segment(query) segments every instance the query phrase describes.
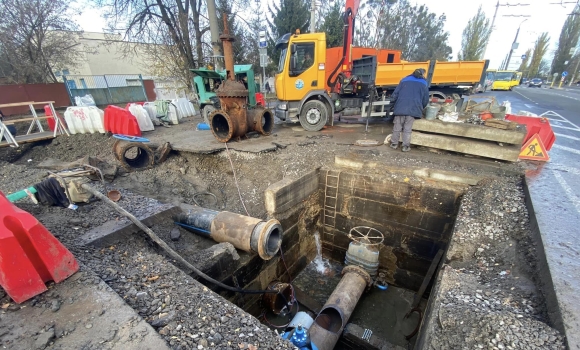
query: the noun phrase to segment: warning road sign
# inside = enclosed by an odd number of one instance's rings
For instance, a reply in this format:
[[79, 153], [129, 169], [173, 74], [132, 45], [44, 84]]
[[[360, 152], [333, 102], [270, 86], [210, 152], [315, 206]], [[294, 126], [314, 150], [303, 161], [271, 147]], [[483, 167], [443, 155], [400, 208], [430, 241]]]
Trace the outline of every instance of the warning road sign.
[[524, 144], [519, 155], [520, 159], [532, 160], [541, 161], [549, 161], [549, 157], [547, 152], [538, 134], [535, 134]]

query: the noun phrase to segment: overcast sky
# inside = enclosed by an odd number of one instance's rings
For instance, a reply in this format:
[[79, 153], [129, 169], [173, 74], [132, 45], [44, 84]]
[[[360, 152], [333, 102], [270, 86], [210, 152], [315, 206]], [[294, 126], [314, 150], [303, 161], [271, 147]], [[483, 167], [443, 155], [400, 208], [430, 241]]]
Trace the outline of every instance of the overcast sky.
[[[538, 35], [547, 30], [550, 36], [550, 49], [548, 55], [552, 56], [555, 49], [561, 28], [568, 14], [572, 12], [575, 0], [501, 0], [499, 5], [508, 4], [513, 6], [499, 6], [493, 32], [487, 49], [486, 58], [490, 60], [490, 68], [497, 68], [508, 53], [515, 36], [518, 26], [522, 23], [518, 39], [519, 47], [512, 56], [512, 65], [518, 65], [522, 54], [529, 48], [533, 48], [534, 42]], [[450, 33], [449, 43], [453, 50], [453, 59], [457, 59], [457, 54], [461, 47], [461, 40], [462, 32], [469, 19], [477, 12], [478, 7], [482, 5], [485, 13], [491, 20], [498, 0], [410, 0], [418, 4], [425, 4], [432, 11], [439, 15], [444, 13], [447, 18], [445, 29]], [[88, 9], [78, 18], [78, 22], [85, 31], [92, 31], [101, 32], [105, 26], [105, 21], [100, 17], [101, 11], [97, 9]], [[505, 15], [527, 15], [531, 17], [505, 17]], [[514, 6], [518, 4], [530, 4], [527, 6]]]

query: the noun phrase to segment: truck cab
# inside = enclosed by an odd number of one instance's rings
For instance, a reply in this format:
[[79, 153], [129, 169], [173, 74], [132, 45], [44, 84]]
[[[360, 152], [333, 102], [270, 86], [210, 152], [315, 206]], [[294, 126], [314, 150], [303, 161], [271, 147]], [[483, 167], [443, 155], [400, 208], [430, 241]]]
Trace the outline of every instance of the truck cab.
[[276, 48], [281, 51], [275, 82], [276, 93], [279, 103], [275, 111], [277, 117], [282, 120], [292, 122], [300, 122], [305, 129], [311, 131], [318, 131], [324, 127], [334, 113], [333, 104], [329, 95], [325, 89], [326, 59], [326, 37], [324, 33], [301, 34], [297, 33], [283, 35], [276, 43]]

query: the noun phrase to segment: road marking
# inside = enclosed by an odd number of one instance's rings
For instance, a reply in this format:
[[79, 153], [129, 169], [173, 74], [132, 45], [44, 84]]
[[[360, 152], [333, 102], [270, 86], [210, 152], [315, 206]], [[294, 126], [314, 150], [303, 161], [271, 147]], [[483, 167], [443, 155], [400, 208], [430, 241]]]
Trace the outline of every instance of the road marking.
[[[554, 111], [548, 111], [543, 113], [539, 116], [548, 116], [553, 115], [557, 116], [561, 118], [565, 121], [573, 125], [577, 128], [580, 129], [580, 127], [569, 120], [563, 116], [558, 113]], [[548, 113], [552, 113], [553, 114], [548, 114]]]
[[568, 147], [555, 144], [554, 143], [553, 147], [559, 149], [563, 150], [580, 155], [580, 151], [576, 149]]
[[554, 176], [564, 191], [566, 195], [566, 196], [575, 207], [577, 212], [580, 213], [580, 202], [572, 189], [565, 180], [560, 173], [559, 173], [554, 170], [552, 170], [552, 172]]
[[580, 138], [575, 137], [563, 134], [557, 133], [555, 133], [556, 136], [570, 139], [577, 141], [580, 141]]
[[552, 171], [556, 171], [555, 170], [567, 172], [572, 174], [580, 176], [580, 169], [575, 168], [562, 165], [557, 165], [557, 167], [553, 168]]
[[516, 90], [513, 91], [517, 93], [518, 93], [518, 94], [527, 99], [530, 101], [534, 102], [532, 99], [524, 95], [518, 91]]
[[580, 129], [578, 128], [573, 128], [562, 126], [557, 125], [555, 124], [551, 124], [552, 127], [564, 129], [576, 131], [580, 131]]

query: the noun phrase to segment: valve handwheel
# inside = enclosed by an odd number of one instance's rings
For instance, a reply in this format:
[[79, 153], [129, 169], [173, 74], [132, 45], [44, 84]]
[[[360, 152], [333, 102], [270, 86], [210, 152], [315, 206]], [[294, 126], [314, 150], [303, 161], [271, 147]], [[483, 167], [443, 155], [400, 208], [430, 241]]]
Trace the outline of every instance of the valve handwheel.
[[358, 243], [366, 245], [376, 245], [381, 244], [384, 240], [384, 236], [381, 232], [376, 229], [370, 227], [364, 226], [358, 226], [352, 228], [349, 232], [348, 237], [352, 240]]

